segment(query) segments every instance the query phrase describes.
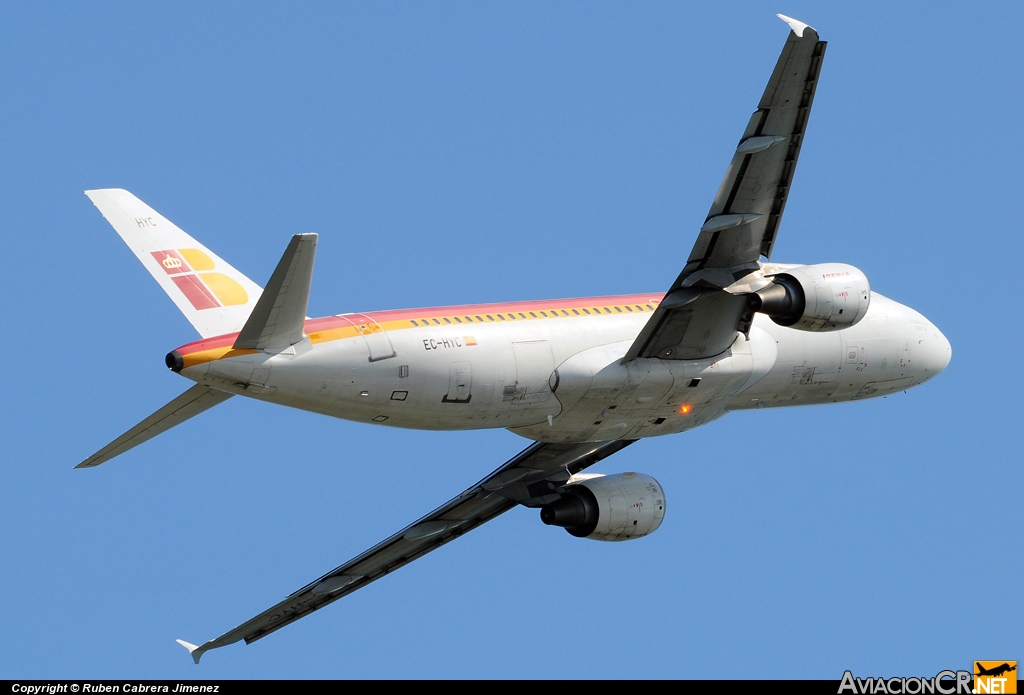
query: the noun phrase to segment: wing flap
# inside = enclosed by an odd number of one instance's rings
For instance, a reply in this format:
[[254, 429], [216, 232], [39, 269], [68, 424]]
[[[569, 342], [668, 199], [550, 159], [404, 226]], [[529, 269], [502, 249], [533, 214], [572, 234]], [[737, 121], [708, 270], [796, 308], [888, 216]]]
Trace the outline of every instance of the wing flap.
[[195, 385], [148, 417], [124, 434], [79, 464], [75, 468], [95, 467], [127, 451], [230, 398], [232, 394], [220, 391], [204, 385]]
[[696, 299], [682, 306], [673, 306], [670, 301], [671, 296], [657, 308], [623, 358], [624, 363], [636, 358], [683, 359], [700, 359], [720, 354], [729, 348], [735, 340], [738, 327], [742, 328], [751, 316], [748, 306], [748, 298], [744, 295], [736, 295], [721, 291], [705, 291]]
[[205, 651], [241, 641], [251, 643], [355, 591], [472, 530], [519, 504], [534, 504], [544, 498], [533, 493], [553, 489], [567, 481], [570, 476], [632, 444], [631, 439], [610, 442], [561, 444], [535, 443], [476, 484], [445, 504], [380, 543], [295, 592], [279, 603], [221, 636], [197, 647], [186, 644], [196, 663]]

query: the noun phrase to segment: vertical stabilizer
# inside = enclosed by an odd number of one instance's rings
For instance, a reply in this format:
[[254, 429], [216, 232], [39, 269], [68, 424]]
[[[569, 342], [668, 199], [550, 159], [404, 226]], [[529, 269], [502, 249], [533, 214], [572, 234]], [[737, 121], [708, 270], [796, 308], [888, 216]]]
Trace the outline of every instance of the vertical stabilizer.
[[96, 189], [85, 193], [186, 317], [204, 338], [239, 331], [245, 323], [263, 293], [259, 286], [128, 191], [121, 189]]

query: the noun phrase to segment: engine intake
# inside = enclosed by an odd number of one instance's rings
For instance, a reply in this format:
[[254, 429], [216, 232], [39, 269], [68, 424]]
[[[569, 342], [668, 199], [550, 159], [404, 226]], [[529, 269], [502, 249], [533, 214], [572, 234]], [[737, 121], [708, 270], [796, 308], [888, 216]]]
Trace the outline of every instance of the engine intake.
[[788, 269], [774, 276], [773, 283], [752, 295], [751, 307], [769, 316], [777, 324], [807, 331], [820, 332], [839, 330], [856, 324], [864, 317], [870, 305], [870, 285], [864, 273], [853, 266], [836, 263], [825, 263]]
[[631, 472], [610, 476], [598, 475], [586, 477], [568, 486], [561, 498], [543, 507], [540, 516], [544, 524], [564, 527], [572, 536], [608, 541], [621, 541], [645, 536], [658, 529], [664, 517], [665, 501], [661, 486], [650, 476]]

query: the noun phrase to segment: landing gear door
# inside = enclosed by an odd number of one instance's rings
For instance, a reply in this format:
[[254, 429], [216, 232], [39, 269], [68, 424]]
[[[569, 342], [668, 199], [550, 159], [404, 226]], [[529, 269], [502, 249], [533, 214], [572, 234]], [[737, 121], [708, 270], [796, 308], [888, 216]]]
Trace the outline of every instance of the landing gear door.
[[471, 399], [472, 371], [470, 362], [453, 362], [450, 366], [450, 379], [448, 392], [442, 400], [442, 402], [451, 403], [468, 403]]
[[513, 404], [520, 407], [533, 406], [547, 409], [556, 408], [555, 413], [560, 412], [561, 406], [551, 391], [549, 380], [554, 368], [554, 362], [550, 344], [545, 340], [516, 342], [512, 343], [517, 367], [517, 374], [514, 390]]
[[840, 360], [844, 357], [841, 337], [839, 333], [821, 333], [811, 334], [805, 344], [806, 348], [805, 357], [801, 372], [800, 383], [804, 385], [825, 385], [837, 382], [840, 368]]
[[369, 351], [369, 361], [373, 362], [394, 357], [396, 353], [386, 333], [378, 323], [368, 316], [361, 314], [345, 314], [338, 317], [350, 322], [363, 337], [367, 344]]

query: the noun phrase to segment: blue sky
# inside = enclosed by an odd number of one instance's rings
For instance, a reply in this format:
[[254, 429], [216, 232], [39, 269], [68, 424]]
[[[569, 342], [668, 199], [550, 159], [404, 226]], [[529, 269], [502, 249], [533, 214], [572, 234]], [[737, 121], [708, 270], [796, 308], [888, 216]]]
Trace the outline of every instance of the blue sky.
[[[685, 677], [840, 677], [846, 668], [860, 675], [929, 675], [979, 659], [1022, 659], [1020, 578], [1022, 566], [1019, 271], [1022, 81], [1021, 4], [748, 3], [564, 3], [173, 4], [8, 4], [0, 9], [0, 185], [3, 396], [0, 400], [0, 591], [7, 597], [0, 660], [2, 678]], [[96, 470], [71, 468], [189, 385], [163, 367], [163, 355], [196, 334], [85, 197], [85, 188], [126, 187], [258, 282], [266, 281], [292, 233], [320, 232], [310, 315], [430, 305], [665, 290], [678, 273], [787, 35], [776, 11], [810, 22], [829, 45], [800, 163], [774, 254], [779, 262], [849, 262], [865, 270], [875, 290], [924, 312], [953, 343], [953, 362], [938, 379], [905, 394], [853, 404], [734, 414], [689, 434], [644, 441], [598, 466], [601, 473], [637, 470], [654, 475], [667, 491], [668, 517], [655, 535], [631, 543], [607, 544], [575, 539], [522, 508], [262, 641], [210, 652], [198, 669], [173, 639], [212, 639], [447, 500], [521, 449], [526, 442], [509, 432], [435, 433], [372, 427], [235, 399]]]

